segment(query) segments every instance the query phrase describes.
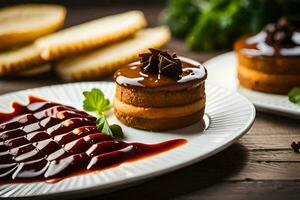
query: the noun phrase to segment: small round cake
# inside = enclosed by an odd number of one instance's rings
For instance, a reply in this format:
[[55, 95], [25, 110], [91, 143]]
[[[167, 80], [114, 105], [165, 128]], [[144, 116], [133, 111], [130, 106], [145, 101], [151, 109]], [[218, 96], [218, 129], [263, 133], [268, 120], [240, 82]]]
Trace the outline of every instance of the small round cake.
[[289, 24], [286, 18], [280, 18], [277, 23], [269, 24], [259, 33], [253, 36], [244, 36], [235, 43], [234, 49], [238, 57], [238, 78], [241, 85], [247, 88], [268, 93], [287, 94], [294, 86], [300, 86], [300, 32], [297, 32], [295, 28]]
[[114, 77], [116, 84], [116, 90], [114, 102], [114, 112], [117, 118], [126, 125], [132, 127], [147, 130], [164, 130], [181, 128], [195, 123], [201, 120], [204, 114], [206, 98], [205, 93], [205, 80], [207, 76], [207, 71], [200, 63], [190, 59], [182, 57], [177, 57], [176, 54], [170, 55], [167, 51], [163, 51], [156, 49], [149, 49], [150, 53], [140, 54], [140, 61], [121, 68], [115, 72]]

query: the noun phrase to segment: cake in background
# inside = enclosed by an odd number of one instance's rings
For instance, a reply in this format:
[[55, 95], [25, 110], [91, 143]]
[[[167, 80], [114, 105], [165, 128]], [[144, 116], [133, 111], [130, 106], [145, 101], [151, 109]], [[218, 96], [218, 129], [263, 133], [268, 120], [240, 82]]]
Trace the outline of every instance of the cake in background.
[[289, 22], [286, 18], [281, 18], [275, 23], [268, 24], [262, 31], [255, 35], [241, 37], [235, 44], [234, 49], [238, 57], [238, 77], [240, 84], [244, 87], [263, 92], [281, 94], [287, 94], [294, 86], [300, 86], [300, 34]]

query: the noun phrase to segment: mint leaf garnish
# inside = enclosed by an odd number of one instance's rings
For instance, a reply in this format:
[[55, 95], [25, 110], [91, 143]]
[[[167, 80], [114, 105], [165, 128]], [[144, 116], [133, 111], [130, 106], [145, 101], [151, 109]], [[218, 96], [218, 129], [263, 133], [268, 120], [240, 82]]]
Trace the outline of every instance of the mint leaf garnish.
[[83, 107], [85, 111], [92, 112], [96, 112], [96, 113], [98, 117], [96, 121], [96, 126], [98, 131], [105, 134], [109, 135], [115, 138], [121, 138], [123, 137], [123, 133], [122, 128], [118, 125], [115, 124], [109, 125], [105, 116], [104, 112], [109, 110], [111, 107], [110, 101], [109, 100], [105, 98], [104, 94], [100, 89], [94, 88], [90, 91], [84, 91], [83, 94], [85, 98], [83, 102]]
[[105, 134], [113, 136], [113, 134], [107, 121], [105, 116], [103, 115], [102, 115], [98, 117], [96, 123], [97, 129], [103, 133], [105, 133]]
[[98, 115], [102, 115], [103, 112], [108, 111], [111, 107], [110, 101], [107, 99], [105, 97], [103, 93], [100, 89], [93, 88], [91, 91], [87, 91], [83, 92], [83, 94], [85, 98], [83, 102], [83, 107], [85, 111], [94, 112], [98, 113], [96, 114]]
[[115, 124], [111, 124], [113, 125], [110, 125], [110, 130], [112, 131], [113, 137], [118, 138], [123, 138], [124, 136], [122, 129], [119, 125]]
[[288, 93], [289, 101], [291, 102], [295, 104], [296, 104], [300, 105], [300, 89], [299, 87], [295, 87]]

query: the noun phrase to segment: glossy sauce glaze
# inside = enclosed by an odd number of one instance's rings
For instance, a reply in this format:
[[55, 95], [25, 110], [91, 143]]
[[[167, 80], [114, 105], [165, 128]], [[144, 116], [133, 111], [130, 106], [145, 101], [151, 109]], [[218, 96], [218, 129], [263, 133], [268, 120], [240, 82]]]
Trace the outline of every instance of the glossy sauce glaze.
[[118, 165], [122, 163], [143, 158], [167, 151], [187, 142], [183, 139], [177, 139], [151, 145], [140, 143], [129, 143], [115, 139], [105, 134], [99, 133], [96, 127], [96, 118], [86, 113], [71, 107], [47, 101], [35, 97], [29, 96], [29, 105], [22, 105], [16, 102], [12, 105], [15, 110], [11, 113], [0, 113], [0, 183], [22, 182], [45, 181], [57, 181], [69, 176], [85, 173]]
[[142, 69], [140, 62], [136, 62], [131, 64], [127, 66], [122, 67], [114, 73], [114, 78], [115, 82], [120, 85], [126, 87], [137, 87], [146, 89], [157, 90], [178, 90], [196, 87], [203, 83], [207, 76], [207, 72], [204, 66], [197, 62], [183, 57], [180, 57], [183, 66], [182, 73], [180, 77], [170, 77], [162, 75], [157, 73], [147, 72]]
[[300, 56], [300, 32], [298, 32], [294, 31], [291, 39], [293, 43], [286, 45], [271, 45], [266, 42], [267, 37], [267, 33], [264, 31], [262, 31], [257, 34], [253, 36], [244, 36], [237, 41], [235, 45], [235, 50], [241, 51], [243, 53], [250, 56], [276, 56], [287, 57]]

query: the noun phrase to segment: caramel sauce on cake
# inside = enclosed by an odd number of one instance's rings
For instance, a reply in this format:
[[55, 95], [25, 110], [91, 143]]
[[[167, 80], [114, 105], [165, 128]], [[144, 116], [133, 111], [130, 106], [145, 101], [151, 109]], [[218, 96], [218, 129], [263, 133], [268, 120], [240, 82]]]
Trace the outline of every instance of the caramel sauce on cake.
[[121, 68], [115, 73], [114, 78], [116, 83], [123, 86], [128, 87], [133, 87], [150, 88], [156, 90], [177, 90], [189, 88], [199, 86], [200, 83], [206, 79], [207, 74], [205, 68], [200, 65], [198, 66], [191, 66], [186, 63], [183, 63], [187, 65], [183, 69], [182, 75], [176, 78], [173, 78], [149, 72], [143, 71], [140, 63], [134, 63], [125, 67]]
[[300, 32], [295, 32], [293, 33], [293, 37], [292, 39], [293, 43], [289, 45], [271, 45], [266, 42], [267, 34], [265, 31], [263, 31], [253, 36], [245, 36], [239, 40], [236, 44], [236, 49], [242, 50], [241, 51], [245, 54], [246, 54], [250, 56], [292, 56], [290, 57], [296, 56], [300, 56]]
[[291, 26], [285, 18], [281, 18], [276, 24], [268, 24], [262, 31], [257, 34], [253, 36], [245, 36], [238, 40], [235, 45], [235, 49], [242, 51], [242, 53], [246, 54], [250, 56], [271, 56], [282, 57], [286, 56], [287, 57], [300, 56], [300, 32]]
[[199, 86], [207, 77], [207, 72], [205, 68], [199, 63], [190, 59], [182, 57], [178, 57], [175, 53], [171, 56], [167, 51], [163, 51], [155, 49], [149, 49], [151, 53], [140, 54], [141, 60], [124, 67], [120, 68], [114, 75], [114, 79], [117, 84], [121, 86], [128, 87], [138, 87], [146, 89], [148, 88], [152, 90], [179, 90], [191, 88]]

